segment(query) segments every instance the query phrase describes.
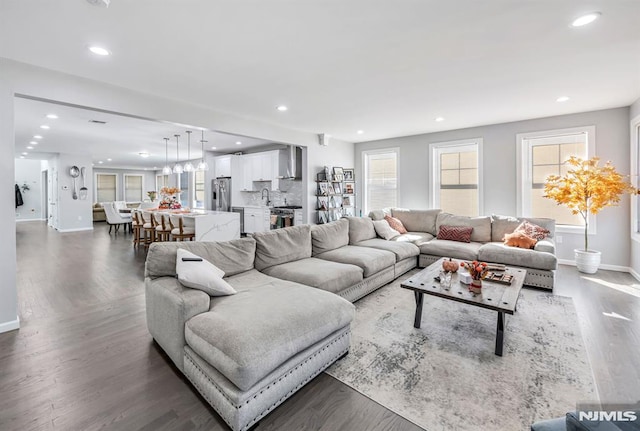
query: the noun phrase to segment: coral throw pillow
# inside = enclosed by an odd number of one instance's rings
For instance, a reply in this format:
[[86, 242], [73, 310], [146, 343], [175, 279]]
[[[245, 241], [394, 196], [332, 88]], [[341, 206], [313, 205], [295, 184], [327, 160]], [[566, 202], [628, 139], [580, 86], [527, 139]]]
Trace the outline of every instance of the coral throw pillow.
[[467, 243], [471, 242], [471, 235], [474, 227], [441, 225], [439, 231], [437, 235], [437, 239], [454, 241]]
[[504, 237], [504, 244], [511, 247], [515, 247], [528, 249], [532, 249], [537, 244], [537, 240], [533, 238], [528, 236], [522, 232], [515, 232], [510, 234], [506, 234]]
[[385, 219], [389, 224], [391, 228], [397, 231], [401, 234], [403, 234], [407, 233], [407, 231], [402, 222], [398, 219], [394, 217], [387, 215], [386, 214]]
[[537, 240], [542, 240], [549, 235], [550, 231], [540, 226], [531, 223], [525, 220], [515, 229], [514, 233], [519, 232], [523, 233], [527, 236], [533, 238]]

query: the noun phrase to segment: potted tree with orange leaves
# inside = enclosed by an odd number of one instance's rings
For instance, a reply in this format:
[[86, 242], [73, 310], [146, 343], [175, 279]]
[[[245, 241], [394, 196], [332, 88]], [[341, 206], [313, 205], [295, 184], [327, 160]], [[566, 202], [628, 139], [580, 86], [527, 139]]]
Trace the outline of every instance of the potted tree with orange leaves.
[[618, 205], [623, 193], [637, 193], [636, 189], [608, 162], [603, 166], [599, 166], [599, 157], [594, 157], [586, 161], [573, 155], [565, 162], [570, 168], [564, 176], [552, 175], [547, 178], [544, 189], [545, 197], [555, 200], [557, 204], [567, 206], [573, 214], [580, 214], [584, 221], [584, 249], [574, 249], [576, 264], [578, 271], [591, 274], [597, 272], [601, 259], [601, 252], [588, 249], [588, 214], [598, 214], [605, 207]]

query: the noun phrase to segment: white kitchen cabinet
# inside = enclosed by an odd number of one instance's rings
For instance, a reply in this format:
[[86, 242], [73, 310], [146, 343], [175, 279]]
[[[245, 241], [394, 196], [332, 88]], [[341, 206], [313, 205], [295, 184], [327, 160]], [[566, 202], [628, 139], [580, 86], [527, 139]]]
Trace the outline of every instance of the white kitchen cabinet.
[[218, 156], [214, 158], [214, 171], [216, 177], [231, 177], [231, 163], [232, 155], [226, 155], [224, 156]]
[[304, 224], [303, 219], [303, 213], [302, 209], [297, 209], [295, 210], [294, 211], [294, 224], [295, 226], [299, 225]]
[[278, 151], [269, 151], [265, 152], [247, 154], [240, 156], [240, 189], [244, 191], [258, 191], [254, 186], [253, 182], [263, 182], [270, 181], [270, 190], [277, 190], [279, 185], [277, 177], [278, 173], [278, 164], [279, 162]]
[[244, 231], [247, 233], [262, 232], [270, 230], [270, 212], [269, 208], [245, 207], [244, 210]]

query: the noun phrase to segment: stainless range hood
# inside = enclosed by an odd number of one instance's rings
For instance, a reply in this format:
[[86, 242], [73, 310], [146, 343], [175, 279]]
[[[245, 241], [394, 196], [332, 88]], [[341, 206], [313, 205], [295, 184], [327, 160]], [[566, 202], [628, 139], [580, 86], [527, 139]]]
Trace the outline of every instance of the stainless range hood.
[[292, 145], [288, 145], [286, 149], [280, 150], [279, 161], [279, 178], [284, 179], [302, 179], [302, 148]]

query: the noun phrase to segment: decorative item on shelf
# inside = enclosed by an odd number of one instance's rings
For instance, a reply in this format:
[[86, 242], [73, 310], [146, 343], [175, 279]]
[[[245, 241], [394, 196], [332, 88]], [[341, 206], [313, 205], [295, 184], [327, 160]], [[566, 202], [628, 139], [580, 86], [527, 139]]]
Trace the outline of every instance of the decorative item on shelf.
[[30, 190], [30, 188], [26, 181], [25, 181], [23, 185], [19, 187], [21, 188], [23, 193]]
[[339, 181], [339, 182], [343, 181], [344, 177], [343, 168], [341, 167], [333, 167], [333, 181]]
[[599, 158], [595, 157], [587, 160], [572, 156], [565, 163], [570, 168], [563, 176], [553, 175], [547, 177], [544, 188], [544, 197], [555, 200], [558, 205], [563, 205], [569, 208], [573, 214], [578, 214], [584, 219], [584, 249], [574, 249], [576, 264], [579, 271], [590, 274], [597, 272], [601, 258], [601, 252], [588, 249], [588, 218], [589, 214], [595, 215], [605, 207], [618, 205], [621, 195], [625, 193], [635, 194], [639, 191], [626, 180], [624, 176], [617, 172], [614, 166], [609, 161], [602, 167], [598, 166]]
[[344, 187], [344, 193], [347, 194], [354, 194], [354, 188], [355, 190], [354, 182], [345, 182]]
[[179, 188], [171, 187], [164, 187], [159, 191], [162, 198], [159, 203], [158, 207], [162, 209], [181, 209], [181, 202], [177, 199], [176, 195], [178, 195], [182, 192]]
[[164, 166], [162, 171], [163, 175], [169, 175], [172, 173], [172, 169], [169, 165], [168, 160], [168, 142], [170, 138], [163, 138], [165, 141], [165, 166]]
[[182, 174], [184, 171], [182, 166], [179, 162], [179, 134], [175, 134], [174, 136], [176, 139], [176, 151], [177, 155], [176, 162], [172, 170], [173, 174]]
[[186, 131], [188, 138], [188, 157], [183, 169], [185, 173], [186, 172], [192, 172], [195, 170], [193, 164], [191, 163], [190, 148], [190, 136], [192, 132], [193, 131], [188, 130]]
[[202, 155], [201, 160], [198, 165], [196, 170], [203, 171], [208, 171], [209, 167], [205, 160], [205, 156], [204, 145], [208, 141], [204, 140], [204, 128], [202, 131], [201, 147]]
[[345, 168], [343, 169], [344, 177], [344, 181], [354, 181], [355, 177], [353, 168]]
[[336, 194], [341, 194], [341, 183], [337, 182], [336, 182], [334, 183], [333, 184], [333, 193]]
[[[321, 182], [319, 183], [318, 184], [318, 194], [324, 196], [325, 196], [330, 194], [329, 190], [330, 184], [326, 182]], [[331, 190], [331, 193], [333, 193], [333, 190]]]
[[148, 190], [147, 195], [151, 202], [153, 202], [155, 201], [157, 196], [157, 192], [155, 191], [149, 191]]
[[325, 164], [324, 169], [324, 173], [326, 182], [327, 181], [331, 180], [331, 169], [327, 166]]
[[472, 278], [471, 283], [469, 286], [469, 291], [476, 293], [481, 293], [482, 285], [482, 281], [486, 276], [488, 272], [487, 263], [475, 261], [470, 262], [461, 262], [460, 266], [464, 268], [468, 271]]

